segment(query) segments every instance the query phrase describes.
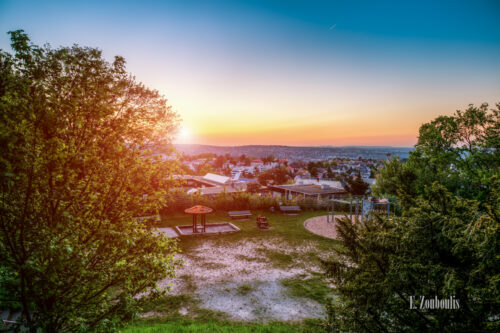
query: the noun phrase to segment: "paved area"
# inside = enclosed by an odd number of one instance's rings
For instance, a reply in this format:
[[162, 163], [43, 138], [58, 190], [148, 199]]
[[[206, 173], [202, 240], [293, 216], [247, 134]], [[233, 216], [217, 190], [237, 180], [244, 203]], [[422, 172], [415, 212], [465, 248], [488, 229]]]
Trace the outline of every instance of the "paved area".
[[[336, 232], [335, 225], [330, 216], [330, 222], [327, 222], [327, 215], [314, 217], [309, 219], [304, 222], [304, 227], [311, 232], [318, 235], [329, 238], [334, 239], [338, 238]], [[335, 215], [335, 218], [341, 218], [346, 217], [343, 215]]]
[[157, 228], [157, 230], [165, 235], [170, 238], [174, 238], [179, 236], [178, 234], [173, 228], [169, 227], [166, 227], [162, 228]]

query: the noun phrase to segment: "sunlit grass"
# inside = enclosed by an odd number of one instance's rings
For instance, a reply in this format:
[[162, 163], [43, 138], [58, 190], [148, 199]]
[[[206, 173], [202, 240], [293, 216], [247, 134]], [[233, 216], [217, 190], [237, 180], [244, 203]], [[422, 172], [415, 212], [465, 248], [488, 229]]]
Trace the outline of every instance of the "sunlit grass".
[[308, 278], [304, 277], [297, 277], [280, 280], [285, 287], [287, 287], [291, 295], [299, 297], [303, 297], [311, 299], [319, 303], [325, 304], [328, 300], [328, 296], [330, 296], [331, 292], [331, 288], [324, 282], [324, 277], [319, 275]]
[[166, 322], [155, 320], [144, 320], [135, 323], [120, 331], [124, 333], [166, 333], [170, 332], [181, 333], [187, 332], [192, 333], [204, 333], [209, 332], [226, 333], [280, 333], [325, 332], [317, 321], [309, 321], [299, 324], [291, 324], [278, 322], [272, 323], [241, 323], [222, 321], [203, 322], [190, 320], [177, 320]]

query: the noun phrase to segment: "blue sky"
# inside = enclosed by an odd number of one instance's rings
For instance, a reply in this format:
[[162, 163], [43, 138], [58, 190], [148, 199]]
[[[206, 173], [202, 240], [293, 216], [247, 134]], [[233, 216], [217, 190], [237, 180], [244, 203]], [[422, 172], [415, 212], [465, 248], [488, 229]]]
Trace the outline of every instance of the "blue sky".
[[117, 54], [125, 57], [129, 69], [139, 80], [163, 93], [182, 118], [185, 136], [179, 141], [218, 144], [288, 144], [299, 145], [386, 144], [404, 146], [415, 144], [419, 126], [442, 114], [449, 114], [472, 103], [500, 102], [500, 1], [84, 1], [0, 1], [0, 48], [9, 49], [7, 31], [23, 28], [36, 44], [49, 43], [54, 46], [77, 44], [101, 48], [108, 59]]

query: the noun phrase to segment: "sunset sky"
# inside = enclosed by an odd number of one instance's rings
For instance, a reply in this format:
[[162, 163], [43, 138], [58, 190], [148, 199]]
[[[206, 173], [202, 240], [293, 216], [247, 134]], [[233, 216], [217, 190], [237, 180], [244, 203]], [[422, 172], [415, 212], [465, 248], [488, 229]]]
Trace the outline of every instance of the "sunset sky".
[[10, 50], [7, 30], [25, 29], [35, 44], [50, 43], [53, 47], [77, 44], [101, 48], [107, 60], [118, 54], [127, 60], [128, 70], [148, 86], [159, 90], [182, 118], [183, 133], [176, 142], [225, 145], [260, 144], [309, 145], [379, 145], [410, 146], [415, 144], [419, 126], [439, 115], [449, 114], [472, 103], [500, 103], [500, 1], [206, 1], [0, 1], [0, 48]]

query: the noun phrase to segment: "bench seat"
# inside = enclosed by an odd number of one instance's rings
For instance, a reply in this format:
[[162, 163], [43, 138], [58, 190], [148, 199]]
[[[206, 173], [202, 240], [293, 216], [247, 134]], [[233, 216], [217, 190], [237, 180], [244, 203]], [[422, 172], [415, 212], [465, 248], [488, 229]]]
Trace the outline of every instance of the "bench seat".
[[252, 214], [250, 210], [244, 210], [242, 211], [229, 211], [228, 214], [232, 219], [239, 218], [249, 218], [253, 215]]
[[285, 214], [297, 214], [301, 212], [301, 208], [298, 206], [280, 206], [280, 211], [284, 213]]

